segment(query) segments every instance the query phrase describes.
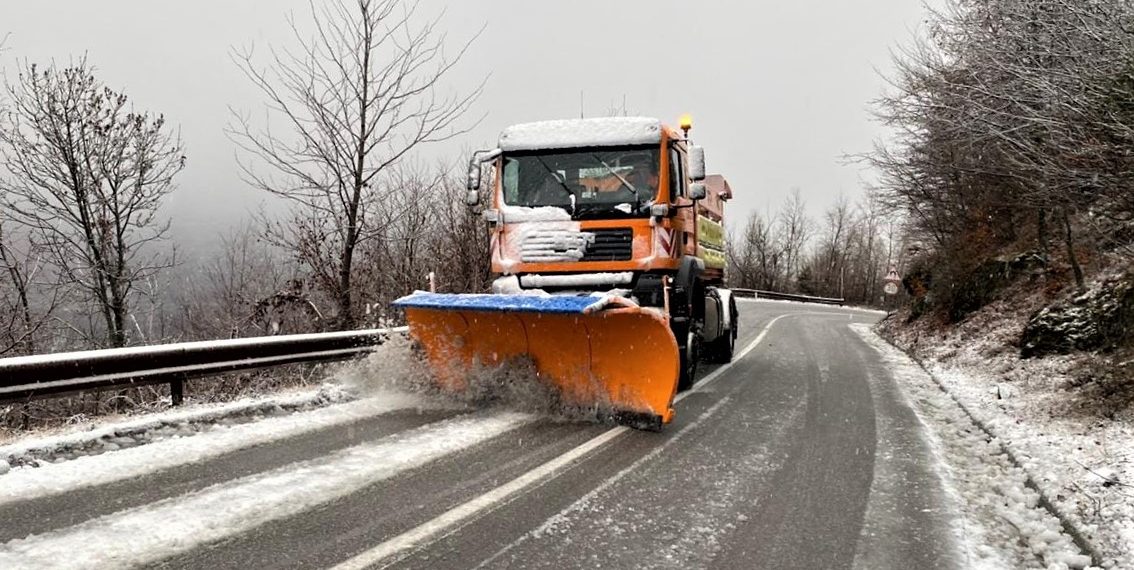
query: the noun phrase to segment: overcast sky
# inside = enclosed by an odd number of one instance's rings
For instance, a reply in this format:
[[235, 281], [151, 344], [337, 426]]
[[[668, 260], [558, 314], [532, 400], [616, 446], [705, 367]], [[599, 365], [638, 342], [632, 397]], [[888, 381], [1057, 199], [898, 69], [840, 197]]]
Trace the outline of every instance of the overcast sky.
[[[883, 90], [893, 47], [908, 43], [924, 20], [924, 8], [919, 0], [822, 1], [816, 0], [691, 1], [647, 0], [578, 0], [559, 2], [524, 0], [421, 1], [423, 13], [444, 12], [443, 23], [454, 47], [484, 28], [445, 89], [466, 89], [488, 76], [487, 86], [470, 119], [484, 117], [468, 136], [424, 150], [424, 159], [456, 158], [463, 148], [491, 146], [502, 128], [515, 122], [579, 116], [581, 91], [584, 113], [599, 117], [615, 107], [670, 122], [686, 111], [694, 116], [693, 140], [706, 147], [709, 170], [722, 173], [731, 181], [736, 198], [729, 213], [734, 223], [752, 210], [778, 207], [793, 187], [798, 187], [816, 216], [841, 192], [856, 199], [872, 173], [842, 162], [842, 155], [866, 151], [885, 132], [869, 118], [869, 102]], [[196, 245], [210, 242], [217, 233], [242, 220], [266, 198], [245, 186], [236, 170], [233, 145], [224, 135], [229, 106], [254, 113], [263, 102], [228, 57], [231, 48], [250, 44], [288, 46], [287, 12], [306, 18], [306, 0], [199, 0], [178, 2], [147, 0], [29, 2], [3, 0], [0, 36], [10, 32], [2, 62], [10, 76], [16, 59], [65, 62], [85, 54], [106, 83], [131, 95], [138, 108], [161, 112], [180, 127], [190, 161], [169, 204], [177, 240]]]

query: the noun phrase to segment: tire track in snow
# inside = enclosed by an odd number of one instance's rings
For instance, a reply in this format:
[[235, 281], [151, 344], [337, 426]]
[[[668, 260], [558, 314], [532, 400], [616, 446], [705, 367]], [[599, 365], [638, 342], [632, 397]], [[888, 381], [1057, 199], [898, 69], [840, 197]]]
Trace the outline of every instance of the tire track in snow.
[[0, 504], [29, 500], [66, 493], [77, 489], [121, 481], [190, 463], [199, 462], [260, 444], [282, 440], [326, 428], [352, 423], [398, 410], [428, 407], [418, 396], [389, 392], [381, 396], [276, 418], [271, 418], [187, 437], [161, 441], [104, 454], [81, 457], [61, 463], [14, 470], [0, 477]]
[[348, 495], [377, 482], [388, 479], [442, 457], [476, 445], [534, 421], [534, 416], [518, 413], [503, 413], [494, 415], [451, 419], [371, 443], [356, 446], [323, 458], [290, 465], [273, 471], [217, 485], [196, 493], [101, 517], [63, 530], [11, 541], [0, 547], [0, 568], [44, 568], [73, 567], [78, 560], [84, 568], [119, 568], [152, 563], [253, 528], [267, 522], [299, 514], [305, 510]]

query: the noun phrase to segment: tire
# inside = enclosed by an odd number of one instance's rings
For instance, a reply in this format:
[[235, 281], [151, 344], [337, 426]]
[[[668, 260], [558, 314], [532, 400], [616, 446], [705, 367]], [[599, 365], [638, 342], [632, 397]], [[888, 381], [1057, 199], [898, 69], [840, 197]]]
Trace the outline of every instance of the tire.
[[730, 306], [726, 309], [730, 311], [730, 329], [713, 341], [705, 344], [704, 350], [706, 362], [718, 364], [730, 363], [733, 360], [736, 340], [738, 336], [738, 312], [735, 304], [735, 300], [730, 299]]
[[682, 392], [692, 388], [696, 380], [696, 373], [699, 361], [701, 358], [701, 344], [698, 336], [691, 331], [686, 333], [686, 341], [683, 346], [679, 346], [680, 366], [678, 384], [678, 392]]
[[706, 357], [706, 361], [710, 363], [722, 364], [727, 363], [733, 360], [736, 336], [731, 329], [723, 335], [710, 343], [706, 343], [705, 349]]
[[702, 357], [702, 345], [700, 333], [700, 327], [704, 317], [703, 312], [705, 291], [698, 279], [702, 266], [700, 260], [693, 258], [685, 258], [675, 279], [682, 293], [670, 299], [674, 338], [678, 341], [680, 368], [677, 388], [679, 392], [692, 388], [695, 382], [698, 364]]

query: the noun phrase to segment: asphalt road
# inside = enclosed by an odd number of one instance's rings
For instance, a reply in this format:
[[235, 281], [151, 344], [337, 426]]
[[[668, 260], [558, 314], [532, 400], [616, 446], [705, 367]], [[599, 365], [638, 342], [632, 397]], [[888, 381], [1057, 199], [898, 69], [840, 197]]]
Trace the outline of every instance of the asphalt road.
[[[193, 549], [157, 565], [163, 568], [505, 568], [960, 568], [950, 528], [953, 516], [917, 419], [876, 354], [846, 325], [878, 320], [876, 313], [820, 306], [746, 301], [740, 304], [742, 332], [736, 350], [752, 349], [725, 367], [703, 367], [697, 387], [677, 402], [677, 419], [661, 433], [541, 419], [326, 504]], [[352, 426], [326, 430], [282, 443], [255, 447], [199, 464], [77, 493], [0, 507], [4, 541], [71, 525], [103, 514], [200, 490], [212, 485], [440, 421], [459, 412], [393, 413]]]

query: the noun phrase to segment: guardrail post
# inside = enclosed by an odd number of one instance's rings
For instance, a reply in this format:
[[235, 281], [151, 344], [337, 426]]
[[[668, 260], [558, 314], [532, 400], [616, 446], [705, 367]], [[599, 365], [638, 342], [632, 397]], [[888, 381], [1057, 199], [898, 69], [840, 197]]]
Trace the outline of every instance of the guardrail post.
[[179, 406], [183, 404], [184, 396], [184, 377], [179, 377], [170, 381], [170, 389], [172, 406]]

